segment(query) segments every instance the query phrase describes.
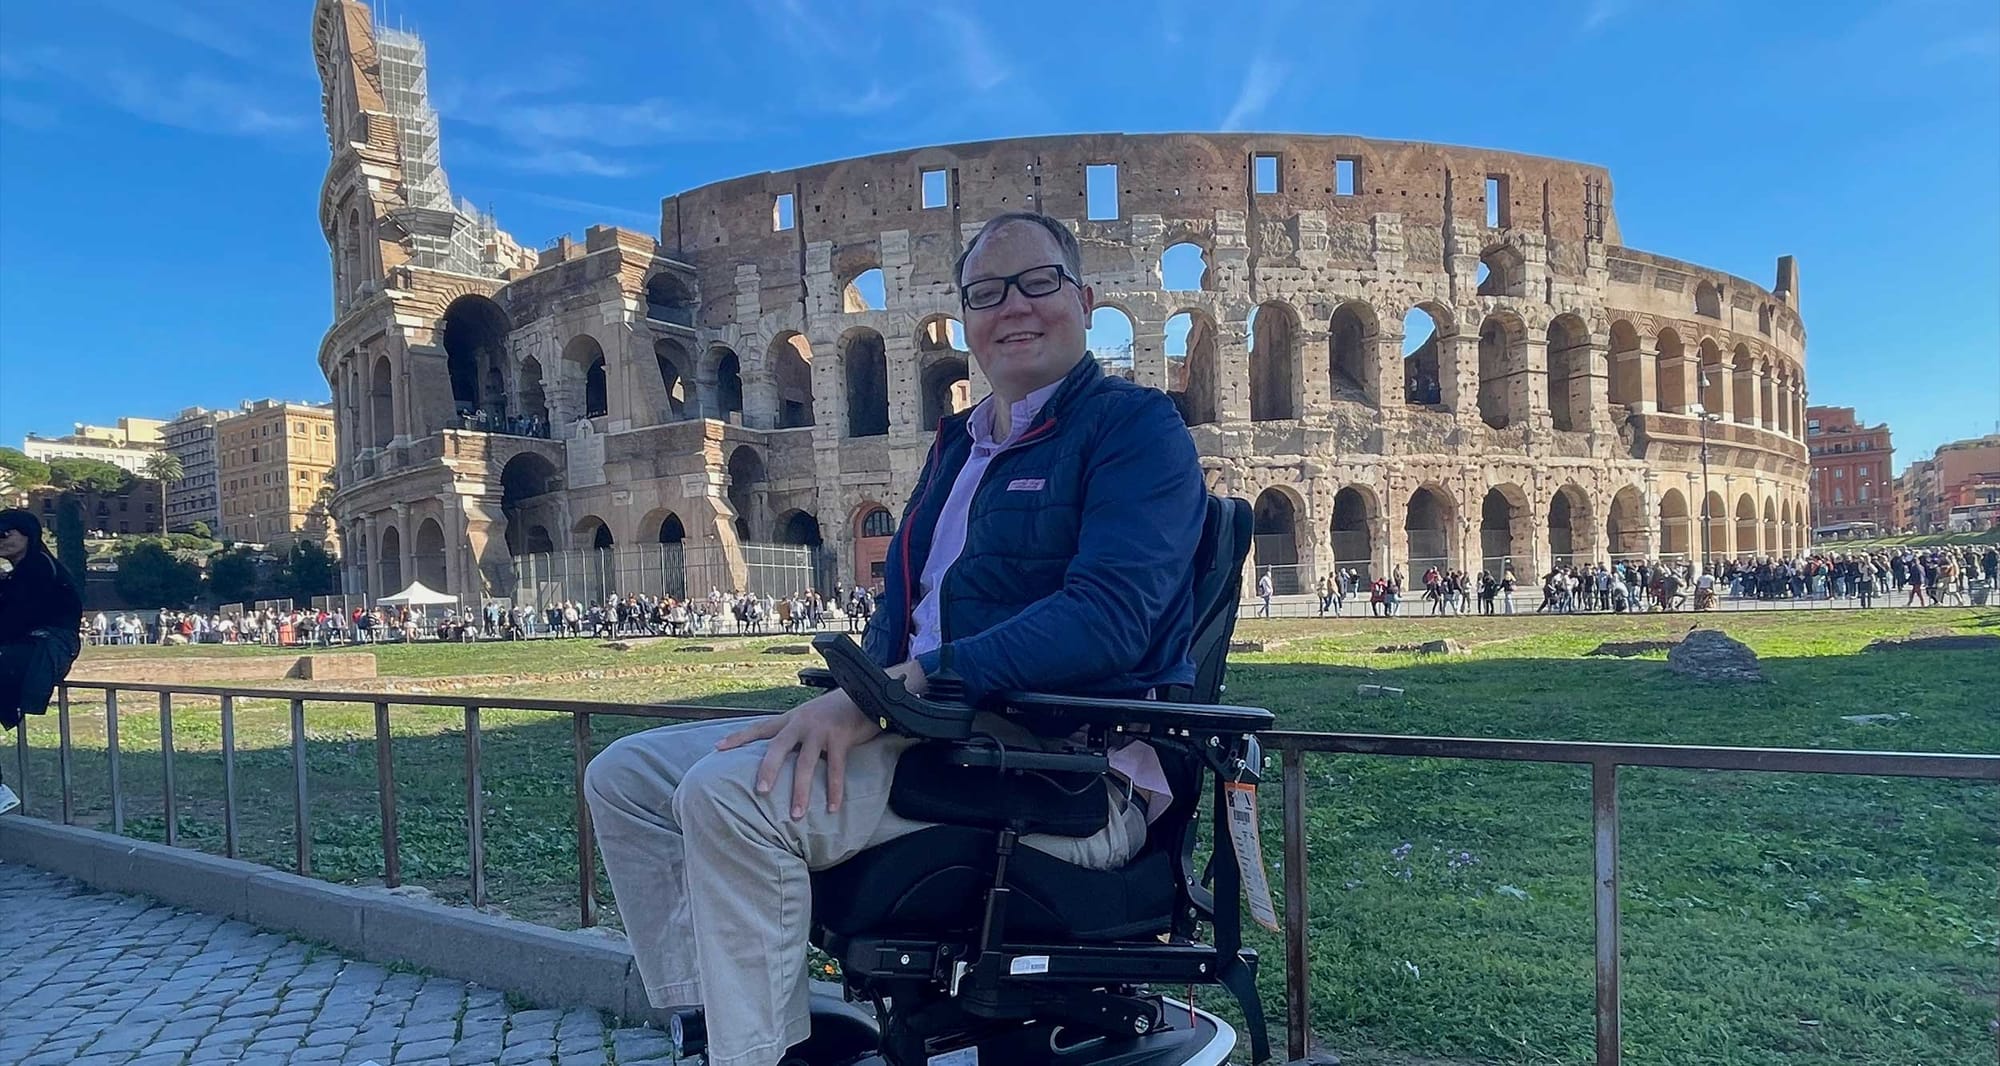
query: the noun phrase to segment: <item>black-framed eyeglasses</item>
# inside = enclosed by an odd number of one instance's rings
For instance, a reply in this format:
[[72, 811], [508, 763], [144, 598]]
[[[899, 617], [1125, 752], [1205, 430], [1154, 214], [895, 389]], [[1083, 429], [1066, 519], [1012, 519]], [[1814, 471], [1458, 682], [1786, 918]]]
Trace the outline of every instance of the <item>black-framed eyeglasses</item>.
[[1018, 289], [1026, 298], [1037, 299], [1059, 292], [1065, 280], [1081, 288], [1081, 281], [1072, 276], [1062, 264], [1051, 264], [1031, 268], [1009, 276], [978, 279], [961, 287], [961, 303], [966, 310], [984, 310], [999, 306], [1005, 299], [1010, 286]]

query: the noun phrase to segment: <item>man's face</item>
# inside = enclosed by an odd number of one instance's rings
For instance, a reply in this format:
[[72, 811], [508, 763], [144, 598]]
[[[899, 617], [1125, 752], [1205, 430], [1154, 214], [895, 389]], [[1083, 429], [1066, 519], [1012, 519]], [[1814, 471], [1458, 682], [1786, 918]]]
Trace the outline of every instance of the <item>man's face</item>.
[[[1005, 299], [997, 307], [965, 311], [967, 344], [996, 391], [1016, 399], [1063, 377], [1084, 356], [1086, 323], [1093, 299], [1091, 289], [1066, 283], [1053, 294], [1031, 299], [1010, 285]], [[1016, 221], [985, 235], [964, 265], [963, 282], [1009, 276], [1031, 268], [1064, 262], [1055, 237], [1037, 224]]]
[[10, 529], [0, 533], [0, 557], [12, 562], [18, 561], [24, 557], [28, 544], [28, 539], [25, 533], [17, 529]]

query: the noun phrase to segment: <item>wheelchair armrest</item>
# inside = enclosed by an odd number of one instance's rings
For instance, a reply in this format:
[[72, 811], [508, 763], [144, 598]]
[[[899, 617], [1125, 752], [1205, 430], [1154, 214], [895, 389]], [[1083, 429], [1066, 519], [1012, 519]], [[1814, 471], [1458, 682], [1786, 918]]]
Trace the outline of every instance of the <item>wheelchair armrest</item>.
[[802, 686], [827, 690], [837, 688], [838, 684], [831, 671], [823, 667], [807, 667], [798, 671], [798, 679]]
[[1020, 713], [1048, 722], [1072, 723], [1076, 728], [1145, 726], [1157, 729], [1182, 730], [1194, 735], [1239, 736], [1271, 730], [1276, 718], [1266, 709], [1240, 706], [1196, 704], [1138, 699], [1122, 699], [1033, 692], [1010, 693], [1004, 699], [1005, 713]]

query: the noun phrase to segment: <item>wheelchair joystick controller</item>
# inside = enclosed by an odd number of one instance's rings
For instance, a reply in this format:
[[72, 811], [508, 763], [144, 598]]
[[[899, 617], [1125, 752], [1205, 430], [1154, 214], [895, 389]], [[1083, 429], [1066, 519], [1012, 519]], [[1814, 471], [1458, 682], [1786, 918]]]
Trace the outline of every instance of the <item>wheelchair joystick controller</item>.
[[[811, 644], [826, 662], [828, 681], [847, 692], [862, 712], [886, 726], [893, 724], [897, 732], [922, 739], [961, 740], [970, 737], [974, 709], [958, 700], [964, 693], [963, 683], [947, 665], [930, 682], [930, 696], [922, 697], [912, 694], [900, 678], [893, 678], [873, 662], [851, 638], [843, 633], [822, 633], [814, 637]], [[815, 679], [802, 673], [802, 679], [813, 684]]]

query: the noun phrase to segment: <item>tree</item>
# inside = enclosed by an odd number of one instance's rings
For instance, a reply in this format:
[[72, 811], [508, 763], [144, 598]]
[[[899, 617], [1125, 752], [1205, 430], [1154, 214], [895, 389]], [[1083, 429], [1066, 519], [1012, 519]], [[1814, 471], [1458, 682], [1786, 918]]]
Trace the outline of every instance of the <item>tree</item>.
[[114, 585], [121, 597], [130, 603], [144, 607], [184, 607], [190, 605], [201, 592], [201, 569], [194, 563], [178, 557], [154, 539], [122, 543], [117, 558], [119, 566]]
[[291, 597], [296, 605], [308, 602], [314, 597], [330, 595], [338, 591], [338, 577], [337, 560], [320, 546], [310, 541], [302, 540], [295, 544], [285, 560], [277, 581], [280, 594]]
[[59, 487], [88, 492], [111, 494], [125, 490], [130, 485], [131, 475], [113, 464], [97, 460], [77, 458], [58, 458], [50, 461], [51, 483]]
[[206, 541], [211, 541], [215, 539], [211, 527], [204, 521], [199, 521], [194, 522], [189, 532], [193, 536]]
[[11, 497], [50, 483], [50, 469], [48, 464], [30, 457], [17, 449], [0, 447], [0, 495]]
[[258, 570], [254, 554], [250, 549], [241, 547], [214, 555], [210, 561], [208, 579], [210, 596], [219, 604], [253, 602], [257, 590]]
[[87, 555], [84, 539], [84, 511], [81, 499], [74, 491], [65, 491], [58, 497], [56, 517], [57, 558], [70, 572], [80, 591], [85, 588]]
[[185, 475], [181, 459], [173, 453], [162, 450], [149, 455], [143, 467], [147, 476], [159, 482], [160, 486], [160, 528], [163, 533], [171, 528], [167, 518], [167, 501], [169, 485], [182, 479]]

